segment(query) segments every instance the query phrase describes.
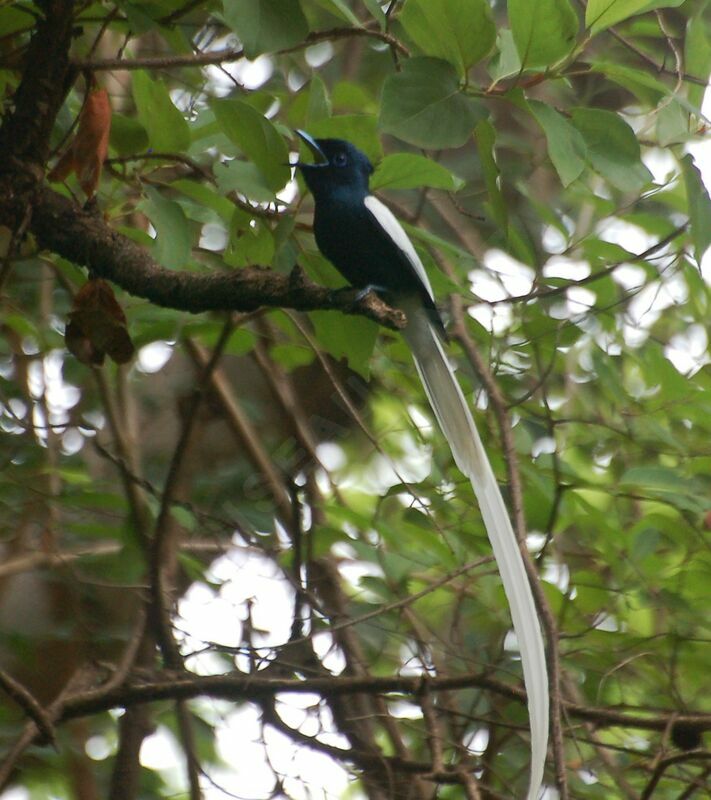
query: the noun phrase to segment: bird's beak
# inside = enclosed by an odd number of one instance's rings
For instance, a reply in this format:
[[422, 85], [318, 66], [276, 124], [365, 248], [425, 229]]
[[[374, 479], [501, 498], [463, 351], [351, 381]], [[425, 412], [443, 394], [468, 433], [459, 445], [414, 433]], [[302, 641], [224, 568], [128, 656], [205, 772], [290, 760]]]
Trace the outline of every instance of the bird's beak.
[[315, 139], [303, 130], [297, 129], [296, 132], [298, 136], [307, 146], [314, 156], [314, 163], [304, 163], [300, 161], [293, 165], [292, 166], [311, 168], [321, 166], [325, 166], [329, 163], [328, 159], [317, 143]]

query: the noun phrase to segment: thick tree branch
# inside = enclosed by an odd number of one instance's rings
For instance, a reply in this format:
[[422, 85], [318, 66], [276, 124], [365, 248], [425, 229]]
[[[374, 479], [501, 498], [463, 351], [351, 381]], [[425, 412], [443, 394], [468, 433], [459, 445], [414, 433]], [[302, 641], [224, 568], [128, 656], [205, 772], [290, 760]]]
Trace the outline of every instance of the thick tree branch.
[[[375, 694], [391, 693], [416, 694], [422, 691], [423, 678], [418, 676], [369, 677], [324, 677], [297, 679], [263, 678], [252, 675], [180, 676], [171, 673], [157, 675], [154, 680], [106, 689], [102, 687], [66, 697], [59, 720], [75, 718], [121, 706], [125, 707], [167, 699], [189, 699], [200, 696], [242, 701], [273, 697], [280, 692], [314, 693], [329, 697], [341, 695], [366, 693]], [[641, 708], [619, 710], [582, 705], [562, 699], [563, 710], [574, 718], [594, 722], [600, 727], [621, 727], [663, 732], [667, 728], [671, 719], [691, 730], [702, 731], [711, 730], [711, 714], [652, 710]], [[480, 674], [463, 674], [458, 676], [439, 678], [426, 678], [428, 691], [435, 692], [469, 688], [481, 688], [524, 704], [527, 695], [524, 690]]]
[[138, 794], [142, 767], [139, 758], [140, 750], [144, 740], [153, 732], [154, 728], [150, 715], [150, 710], [148, 706], [137, 706], [126, 710], [118, 722], [119, 742], [109, 786], [109, 792], [107, 800], [133, 800]]
[[[194, 312], [213, 310], [250, 311], [262, 306], [294, 308], [298, 310], [337, 309], [346, 313], [361, 314], [391, 328], [403, 328], [405, 321], [403, 313], [390, 308], [372, 293], [359, 299], [353, 290], [335, 291], [313, 284], [298, 270], [288, 276], [266, 270], [252, 268], [226, 273], [198, 274], [172, 271], [157, 264], [143, 248], [112, 229], [101, 217], [79, 209], [74, 202], [40, 183], [48, 154], [49, 138], [70, 74], [68, 52], [71, 39], [73, 1], [69, 0], [46, 0], [45, 15], [29, 45], [28, 65], [14, 98], [14, 108], [6, 117], [0, 130], [0, 151], [4, 155], [0, 167], [0, 224], [15, 230], [30, 215], [28, 228], [42, 246], [90, 270], [95, 275], [113, 281], [130, 293], [144, 298], [158, 305]], [[341, 30], [329, 32], [332, 36], [345, 35]], [[371, 35], [365, 29], [360, 35]]]
[[[40, 187], [37, 192], [30, 228], [41, 246], [89, 269], [94, 275], [114, 282], [131, 294], [144, 298], [157, 305], [195, 313], [218, 310], [250, 311], [262, 306], [291, 308], [299, 310], [332, 309], [351, 314], [363, 315], [390, 328], [397, 329], [405, 325], [404, 313], [388, 306], [371, 292], [360, 300], [353, 289], [333, 290], [314, 284], [299, 269], [287, 275], [264, 269], [248, 268], [227, 272], [196, 273], [176, 271], [164, 268], [154, 261], [145, 249], [113, 229], [99, 216], [79, 209], [75, 203], [47, 187]], [[0, 197], [0, 224], [12, 214], [12, 199]]]
[[3, 156], [0, 165], [0, 171], [15, 171], [18, 164], [32, 165], [33, 170], [42, 169], [49, 155], [49, 140], [55, 118], [64, 96], [69, 66], [68, 56], [73, 24], [73, 0], [46, 0], [40, 4], [44, 13], [29, 44], [22, 80], [14, 95], [12, 111], [7, 115], [0, 129], [0, 152]]

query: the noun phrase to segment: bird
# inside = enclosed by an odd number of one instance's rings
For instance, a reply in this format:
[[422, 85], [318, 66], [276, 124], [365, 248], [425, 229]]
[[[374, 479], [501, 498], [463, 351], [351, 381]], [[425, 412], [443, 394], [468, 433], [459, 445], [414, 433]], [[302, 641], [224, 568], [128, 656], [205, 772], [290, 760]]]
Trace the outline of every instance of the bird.
[[314, 162], [295, 162], [314, 198], [313, 230], [318, 249], [362, 296], [371, 290], [404, 312], [407, 322], [402, 332], [437, 421], [448, 442], [457, 467], [471, 481], [502, 580], [520, 650], [528, 706], [531, 741], [531, 761], [527, 800], [537, 800], [542, 784], [548, 743], [549, 711], [548, 679], [542, 630], [520, 548], [504, 500], [467, 403], [444, 349], [445, 329], [427, 273], [409, 237], [391, 210], [368, 190], [374, 167], [366, 155], [348, 140], [313, 137], [304, 130], [295, 131], [311, 152]]

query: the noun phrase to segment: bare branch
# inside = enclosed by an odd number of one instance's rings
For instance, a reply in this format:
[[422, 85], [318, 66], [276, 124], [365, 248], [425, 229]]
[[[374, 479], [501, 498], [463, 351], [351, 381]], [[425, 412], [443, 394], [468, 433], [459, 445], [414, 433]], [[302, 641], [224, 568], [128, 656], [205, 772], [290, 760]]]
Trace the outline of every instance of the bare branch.
[[711, 752], [702, 749], [674, 754], [660, 760], [649, 781], [640, 796], [640, 800], [649, 800], [652, 796], [656, 787], [662, 778], [667, 768], [675, 764], [696, 760], [707, 761], [711, 761]]
[[74, 0], [51, 0], [45, 3], [44, 15], [40, 17], [29, 45], [22, 80], [13, 97], [13, 108], [4, 118], [0, 132], [0, 151], [3, 155], [0, 165], [0, 172], [15, 171], [20, 163], [33, 165], [32, 182], [45, 163], [49, 153], [49, 141], [54, 122], [65, 93], [69, 68], [68, 56], [73, 24]]
[[[145, 249], [113, 229], [98, 215], [81, 210], [70, 200], [45, 186], [37, 192], [30, 229], [42, 246], [90, 270], [94, 275], [114, 282], [131, 294], [144, 298], [157, 305], [195, 313], [221, 310], [250, 311], [262, 306], [291, 308], [299, 310], [331, 309], [364, 316], [393, 329], [404, 328], [405, 318], [402, 312], [387, 305], [372, 292], [361, 298], [354, 289], [333, 290], [314, 284], [298, 269], [287, 275], [270, 270], [253, 267], [230, 271], [209, 273], [183, 272], [164, 268], [152, 259]], [[0, 222], [13, 216], [13, 197], [0, 197]]]
[[35, 723], [39, 732], [49, 743], [55, 744], [55, 732], [52, 720], [41, 705], [26, 688], [3, 670], [0, 670], [0, 686], [11, 699], [15, 701]]
[[[63, 720], [79, 717], [122, 706], [130, 706], [168, 699], [189, 699], [200, 696], [240, 701], [272, 697], [281, 692], [314, 693], [329, 697], [352, 694], [416, 694], [422, 690], [422, 680], [419, 676], [365, 677], [325, 677], [294, 679], [261, 678], [256, 675], [179, 676], [170, 672], [157, 675], [153, 680], [125, 685], [107, 690], [102, 687], [74, 694], [66, 699], [59, 719]], [[576, 704], [563, 699], [562, 704], [565, 712], [578, 719], [591, 721], [602, 727], [620, 727], [662, 732], [666, 729], [672, 716], [676, 724], [682, 724], [690, 730], [703, 731], [711, 730], [711, 713], [693, 713], [663, 712], [639, 707], [621, 710]], [[481, 688], [525, 705], [527, 696], [524, 690], [491, 678], [486, 674], [468, 673], [444, 678], [428, 677], [427, 684], [431, 692], [449, 691], [468, 688]]]
[[[107, 71], [146, 69], [163, 69], [181, 67], [199, 67], [233, 62], [246, 57], [242, 48], [224, 48], [219, 50], [189, 54], [144, 56], [132, 58], [90, 59], [75, 59], [71, 64], [78, 70]], [[276, 52], [275, 55], [294, 52], [308, 47], [319, 42], [353, 38], [373, 38], [386, 43], [404, 55], [409, 55], [408, 48], [394, 36], [375, 27], [349, 28], [344, 27], [312, 32], [299, 44]]]

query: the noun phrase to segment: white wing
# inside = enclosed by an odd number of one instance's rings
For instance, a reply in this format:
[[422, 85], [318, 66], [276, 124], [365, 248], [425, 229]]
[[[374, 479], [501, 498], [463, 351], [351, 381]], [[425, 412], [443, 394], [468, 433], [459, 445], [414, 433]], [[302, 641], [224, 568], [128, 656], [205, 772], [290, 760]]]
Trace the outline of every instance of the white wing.
[[382, 228], [405, 255], [434, 303], [434, 295], [425, 269], [412, 243], [397, 219], [386, 205], [373, 195], [369, 195], [364, 200], [365, 206], [373, 215]]

